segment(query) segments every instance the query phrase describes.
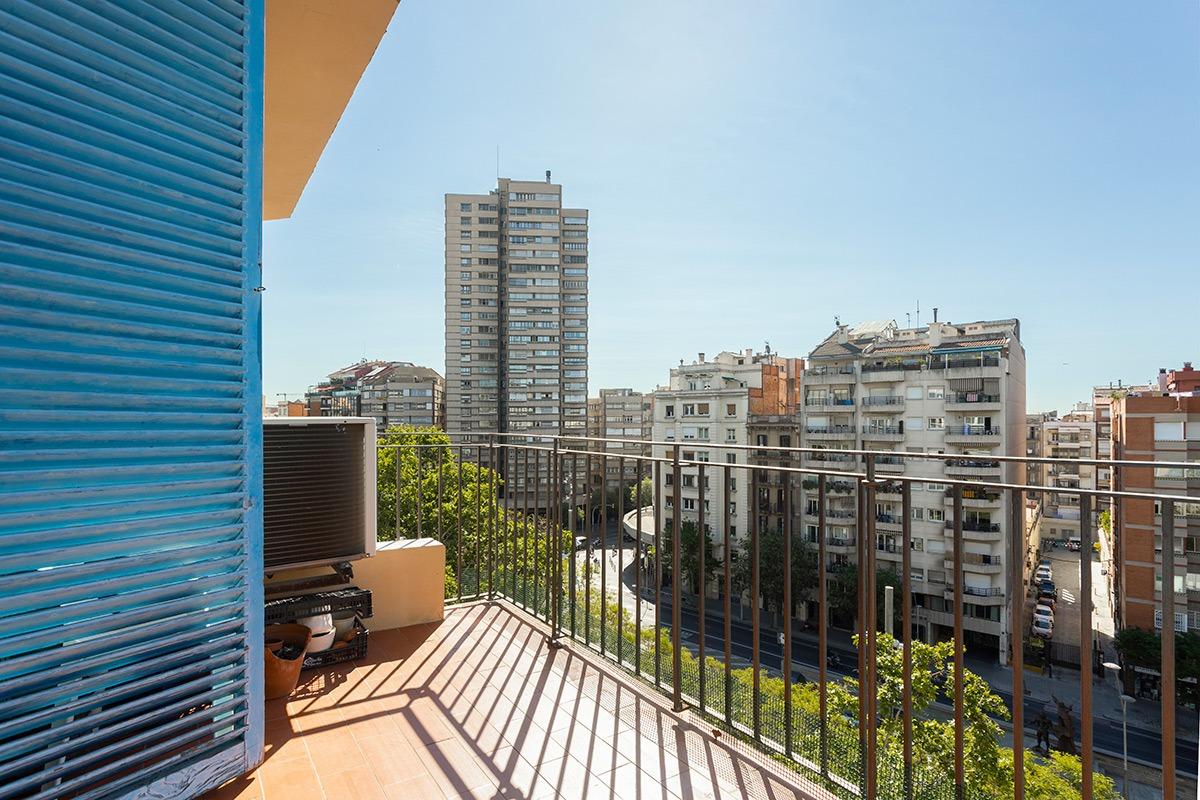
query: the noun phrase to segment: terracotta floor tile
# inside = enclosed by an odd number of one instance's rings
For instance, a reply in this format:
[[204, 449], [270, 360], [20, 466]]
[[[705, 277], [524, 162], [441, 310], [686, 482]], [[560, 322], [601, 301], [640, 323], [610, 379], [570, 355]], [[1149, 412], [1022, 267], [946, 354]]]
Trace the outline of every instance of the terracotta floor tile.
[[204, 800], [259, 800], [263, 797], [261, 783], [256, 773], [235, 779], [208, 793], [204, 796]]
[[436, 782], [426, 773], [410, 779], [383, 787], [384, 795], [388, 800], [443, 800], [446, 796]]
[[344, 728], [332, 727], [304, 734], [304, 742], [307, 747], [311, 761], [321, 776], [361, 767], [366, 767], [367, 763], [354, 736]]
[[319, 776], [328, 800], [387, 800], [387, 796], [375, 773], [370, 767], [360, 766], [330, 774], [320, 771]]
[[465, 745], [455, 740], [445, 740], [431, 743], [416, 752], [429, 773], [448, 795], [482, 787], [494, 787], [498, 785], [495, 775], [488, 771], [474, 758]]
[[363, 757], [374, 772], [382, 786], [389, 786], [430, 774], [414, 748], [408, 741], [398, 737], [375, 737], [377, 738], [359, 740], [358, 745]]
[[258, 772], [260, 778], [264, 800], [325, 800], [326, 796], [321, 786], [317, 772], [313, 764], [308, 761], [293, 760], [282, 762], [265, 762]]
[[266, 762], [254, 775], [211, 792], [203, 800], [515, 800], [745, 800], [759, 797], [798, 798], [795, 781], [759, 754], [726, 746], [696, 717], [671, 713], [667, 700], [630, 682], [626, 675], [596, 662], [594, 654], [573, 647], [549, 650], [544, 628], [505, 606], [480, 604], [451, 609], [444, 624], [373, 633], [369, 660], [306, 673], [292, 698], [267, 703]]
[[265, 736], [264, 761], [268, 760], [285, 761], [293, 759], [302, 759], [307, 760], [309, 756], [302, 734], [287, 718], [266, 720]]

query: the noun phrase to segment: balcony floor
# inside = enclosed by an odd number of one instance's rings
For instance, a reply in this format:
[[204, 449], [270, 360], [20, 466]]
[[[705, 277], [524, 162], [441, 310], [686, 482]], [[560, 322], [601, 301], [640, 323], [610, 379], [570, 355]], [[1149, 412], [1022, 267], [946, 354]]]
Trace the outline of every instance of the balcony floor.
[[205, 800], [264, 798], [268, 800], [346, 800], [450, 798], [567, 798], [583, 800], [686, 800], [690, 798], [787, 800], [827, 794], [818, 790], [801, 791], [799, 779], [743, 743], [724, 735], [719, 738], [693, 713], [673, 714], [666, 699], [574, 644], [554, 651], [546, 647], [546, 628], [505, 603], [489, 603], [449, 609], [443, 623], [372, 633], [368, 661], [302, 674], [302, 684], [288, 700], [268, 702], [265, 761], [257, 771], [205, 795]]

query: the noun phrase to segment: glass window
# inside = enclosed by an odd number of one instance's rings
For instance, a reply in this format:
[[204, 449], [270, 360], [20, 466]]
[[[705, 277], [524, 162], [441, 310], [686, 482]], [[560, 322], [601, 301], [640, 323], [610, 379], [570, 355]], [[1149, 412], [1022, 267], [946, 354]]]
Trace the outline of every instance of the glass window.
[[930, 399], [944, 399], [944, 387], [939, 386], [928, 387], [927, 397]]
[[918, 386], [906, 387], [905, 394], [907, 399], [921, 399], [923, 396], [922, 388]]

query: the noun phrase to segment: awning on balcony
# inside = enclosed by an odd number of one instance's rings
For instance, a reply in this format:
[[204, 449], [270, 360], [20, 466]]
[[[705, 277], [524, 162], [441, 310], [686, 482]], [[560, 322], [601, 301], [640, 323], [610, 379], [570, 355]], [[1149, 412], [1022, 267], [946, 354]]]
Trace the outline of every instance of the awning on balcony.
[[263, 219], [271, 220], [290, 216], [363, 73], [374, 54], [397, 7], [399, 0], [357, 0], [349, 3], [332, 0], [268, 0], [266, 9], [264, 110]]

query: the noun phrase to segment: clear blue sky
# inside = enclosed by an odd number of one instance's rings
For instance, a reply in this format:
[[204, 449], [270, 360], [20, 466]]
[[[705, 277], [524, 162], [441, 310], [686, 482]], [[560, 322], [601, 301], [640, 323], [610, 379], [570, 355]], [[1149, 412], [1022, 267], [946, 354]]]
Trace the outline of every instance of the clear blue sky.
[[943, 320], [1020, 317], [1027, 354], [1029, 409], [1064, 408], [1102, 381], [1141, 379], [1200, 353], [1200, 12], [1195, 2], [627, 3], [444, 2], [404, 0], [290, 220], [265, 225], [265, 392], [299, 392], [335, 368], [363, 357], [416, 361], [443, 371], [443, 193], [488, 191], [494, 184], [497, 144], [504, 176], [535, 179], [551, 168], [568, 204], [591, 209], [590, 387], [653, 388], [680, 358], [769, 343], [785, 355], [806, 355], [833, 327], [834, 314], [849, 322], [894, 317], [938, 305]]

